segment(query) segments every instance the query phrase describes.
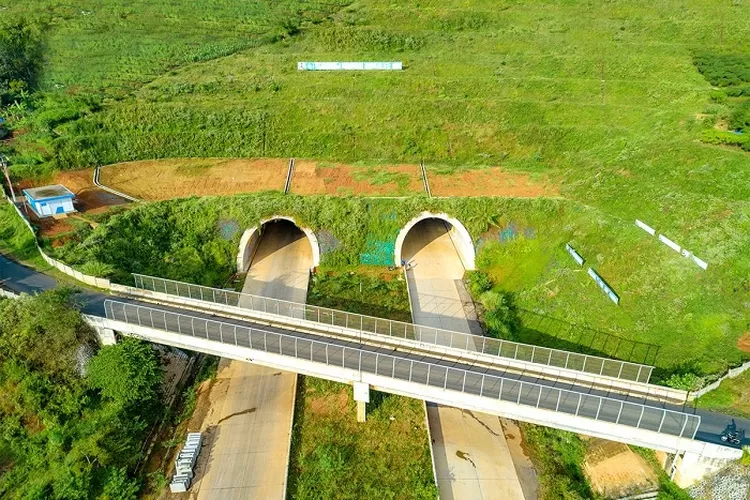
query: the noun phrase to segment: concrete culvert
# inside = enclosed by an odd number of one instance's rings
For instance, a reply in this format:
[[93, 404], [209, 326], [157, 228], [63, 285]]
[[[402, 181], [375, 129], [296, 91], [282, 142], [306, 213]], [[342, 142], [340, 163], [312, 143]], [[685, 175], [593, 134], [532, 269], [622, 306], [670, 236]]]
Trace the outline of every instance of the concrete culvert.
[[425, 212], [407, 223], [398, 235], [395, 246], [395, 262], [397, 266], [404, 262], [411, 262], [422, 253], [428, 253], [432, 258], [431, 260], [441, 266], [435, 271], [442, 276], [450, 275], [459, 280], [463, 275], [464, 270], [475, 270], [475, 251], [472, 239], [464, 225], [458, 220], [445, 214], [436, 214]]
[[[299, 250], [297, 252], [300, 262], [304, 262], [308, 268], [318, 267], [320, 260], [320, 252], [317, 238], [311, 229], [299, 226], [292, 217], [276, 216], [263, 220], [260, 225], [245, 231], [240, 241], [237, 259], [237, 272], [247, 272], [252, 263], [260, 262], [273, 257], [278, 250], [289, 245], [300, 245]], [[309, 245], [301, 245], [298, 241], [306, 239]]]

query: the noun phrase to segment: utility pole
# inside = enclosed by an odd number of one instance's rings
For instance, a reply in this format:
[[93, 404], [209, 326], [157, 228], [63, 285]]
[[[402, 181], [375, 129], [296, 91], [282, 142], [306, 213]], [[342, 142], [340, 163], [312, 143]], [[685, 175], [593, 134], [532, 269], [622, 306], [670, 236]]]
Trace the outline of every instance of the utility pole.
[[4, 155], [0, 155], [0, 168], [2, 168], [4, 174], [11, 193], [12, 199], [15, 204], [16, 198], [14, 190], [10, 179], [8, 167], [8, 163], [6, 158]]

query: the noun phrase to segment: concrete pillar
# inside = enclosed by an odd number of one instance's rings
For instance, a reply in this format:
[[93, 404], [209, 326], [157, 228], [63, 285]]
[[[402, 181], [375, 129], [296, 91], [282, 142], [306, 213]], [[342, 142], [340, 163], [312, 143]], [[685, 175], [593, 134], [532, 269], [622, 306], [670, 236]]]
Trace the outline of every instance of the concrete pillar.
[[116, 344], [116, 339], [114, 331], [111, 329], [99, 327], [95, 328], [99, 341], [102, 346], [112, 345]]
[[[716, 458], [704, 456], [698, 453], [688, 452], [676, 455], [671, 467], [672, 471], [667, 470], [667, 473], [673, 472], [673, 480], [680, 488], [686, 488], [700, 481], [703, 477], [719, 470], [725, 467], [734, 461], [737, 457], [727, 458]], [[735, 451], [728, 448], [726, 448], [731, 451]]]
[[366, 421], [366, 402], [362, 401], [357, 401], [357, 422], [360, 423], [365, 423]]
[[366, 383], [354, 381], [353, 384], [353, 388], [354, 398], [357, 403], [357, 422], [362, 423], [366, 422], [366, 405], [369, 401], [369, 385]]

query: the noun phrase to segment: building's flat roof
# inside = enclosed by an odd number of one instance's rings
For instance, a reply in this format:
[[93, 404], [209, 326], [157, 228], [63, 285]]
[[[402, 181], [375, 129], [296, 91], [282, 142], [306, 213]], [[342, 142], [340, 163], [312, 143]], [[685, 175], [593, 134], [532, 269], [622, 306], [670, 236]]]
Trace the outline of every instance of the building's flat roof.
[[74, 197], [75, 195], [68, 189], [64, 185], [54, 185], [32, 188], [23, 190], [24, 193], [37, 201], [51, 198], [64, 197]]

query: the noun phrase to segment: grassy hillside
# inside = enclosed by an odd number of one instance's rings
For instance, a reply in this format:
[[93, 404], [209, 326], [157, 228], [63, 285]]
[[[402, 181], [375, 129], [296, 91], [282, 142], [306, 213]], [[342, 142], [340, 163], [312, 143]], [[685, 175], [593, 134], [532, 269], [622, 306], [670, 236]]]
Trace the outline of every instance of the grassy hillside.
[[[479, 247], [477, 263], [501, 289], [516, 292], [518, 305], [539, 315], [521, 340], [575, 350], [587, 350], [580, 344], [584, 327], [611, 333], [623, 338], [602, 336], [593, 349], [635, 361], [655, 362], [665, 373], [675, 371], [716, 372], [745, 358], [735, 344], [746, 328], [745, 293], [739, 286], [739, 270], [731, 265], [711, 265], [705, 272], [630, 223], [564, 200], [480, 198], [431, 199], [413, 198], [406, 200], [312, 197], [268, 193], [248, 196], [197, 198], [145, 204], [110, 218], [93, 230], [86, 229], [57, 243], [48, 251], [87, 272], [111, 272], [116, 279], [130, 284], [129, 271], [213, 285], [224, 285], [234, 270], [236, 252], [244, 228], [256, 225], [258, 220], [280, 213], [292, 216], [300, 223], [315, 230], [320, 241], [324, 271], [365, 263], [393, 264], [393, 242], [406, 221], [425, 210], [450, 213], [465, 223]], [[621, 297], [620, 307], [613, 304], [563, 249], [570, 240], [592, 266], [596, 268]], [[626, 349], [631, 340], [656, 346], [645, 360], [644, 348]], [[330, 298], [348, 285], [342, 282], [325, 292]], [[545, 315], [562, 321], [541, 321]]]
[[[748, 329], [746, 305], [750, 298], [750, 154], [734, 148], [703, 144], [700, 139], [721, 120], [711, 87], [717, 65], [701, 74], [696, 67], [696, 55], [729, 53], [740, 62], [750, 55], [750, 6], [745, 2], [627, 0], [614, 3], [576, 2], [457, 1], [396, 2], [386, 7], [373, 0], [318, 4], [286, 0], [249, 6], [209, 2], [182, 7], [160, 2], [142, 6], [72, 10], [46, 1], [10, 7], [6, 13], [36, 16], [48, 24], [48, 63], [43, 86], [49, 93], [33, 102], [37, 111], [21, 115], [13, 159], [17, 176], [44, 168], [71, 168], [153, 157], [292, 156], [368, 164], [421, 160], [447, 171], [491, 165], [540, 174], [559, 183], [561, 194], [570, 201], [564, 212], [509, 202], [415, 200], [395, 206], [380, 203], [263, 198], [201, 201], [142, 209], [94, 233], [80, 250], [74, 243], [57, 251], [73, 263], [108, 260], [118, 271], [140, 268], [216, 282], [230, 274], [233, 242], [216, 237], [217, 221], [232, 219], [242, 226], [284, 206], [314, 226], [331, 232], [344, 247], [328, 256], [330, 265], [355, 265], [380, 242], [392, 239], [403, 219], [430, 206], [455, 212], [483, 242], [480, 262], [499, 286], [518, 293], [520, 305], [540, 313], [664, 346], [658, 364], [713, 371], [742, 358], [734, 343]], [[406, 70], [395, 73], [298, 73], [295, 63], [305, 60], [403, 60]], [[572, 267], [561, 246], [569, 239], [624, 298], [619, 308], [608, 303], [584, 273]], [[632, 226], [634, 217], [642, 219], [710, 263], [706, 273]], [[131, 254], [128, 248], [142, 248], [155, 254], [151, 260]], [[82, 99], [98, 90], [105, 94], [91, 102]], [[192, 222], [196, 212], [207, 221]], [[137, 233], [148, 226], [148, 238]], [[177, 256], [184, 268], [174, 269]]]

